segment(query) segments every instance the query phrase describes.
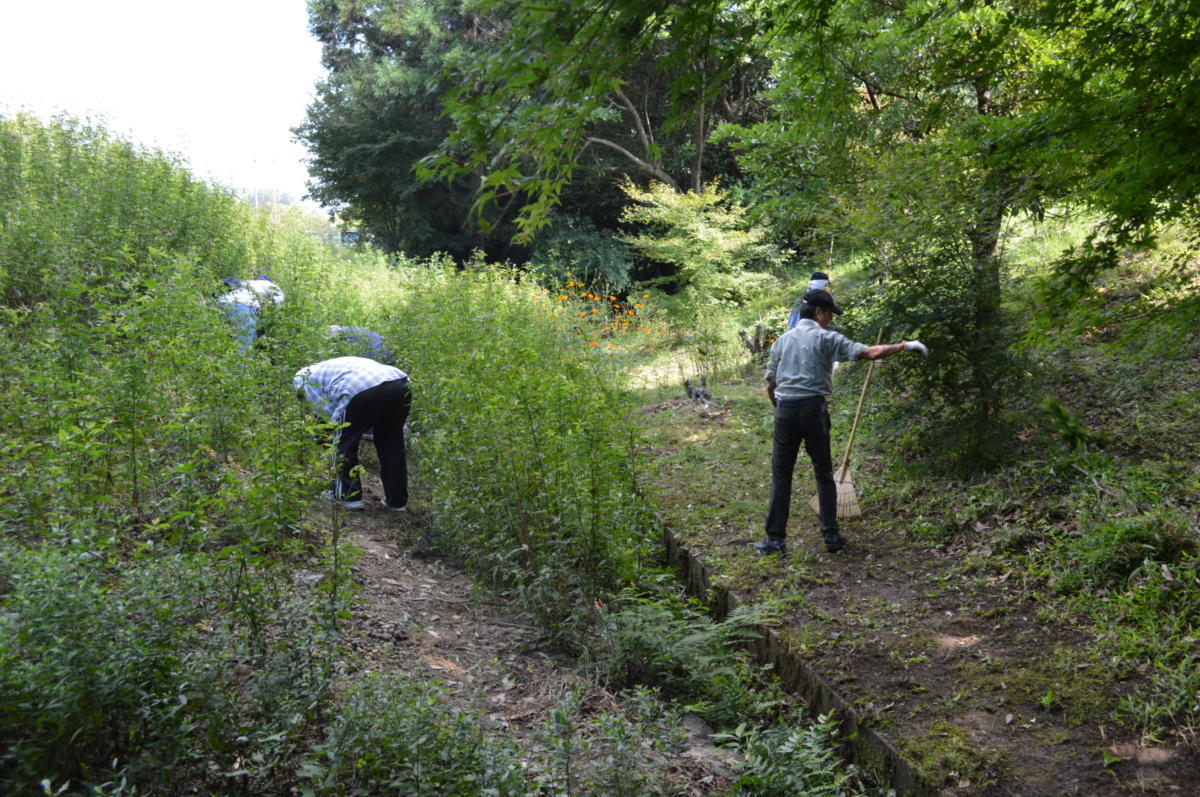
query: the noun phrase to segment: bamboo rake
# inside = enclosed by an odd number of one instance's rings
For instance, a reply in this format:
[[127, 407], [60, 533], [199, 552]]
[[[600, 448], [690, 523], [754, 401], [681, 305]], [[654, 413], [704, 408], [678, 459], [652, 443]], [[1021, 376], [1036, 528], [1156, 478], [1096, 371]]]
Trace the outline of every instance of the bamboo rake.
[[[835, 482], [837, 486], [837, 519], [850, 519], [860, 517], [861, 511], [853, 480], [848, 469], [848, 465], [866, 395], [876, 363], [874, 359], [869, 362], [868, 371], [861, 390], [849, 437], [841, 465], [835, 475]], [[819, 495], [812, 497], [810, 504], [814, 512], [820, 513]], [[883, 331], [881, 326], [877, 337], [876, 346], [882, 341]]]

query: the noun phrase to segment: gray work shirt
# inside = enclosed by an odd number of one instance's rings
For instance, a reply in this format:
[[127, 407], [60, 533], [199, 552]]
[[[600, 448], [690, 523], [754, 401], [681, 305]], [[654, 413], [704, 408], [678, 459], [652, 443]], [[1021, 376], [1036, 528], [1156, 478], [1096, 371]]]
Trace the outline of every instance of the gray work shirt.
[[833, 363], [857, 360], [868, 346], [849, 339], [835, 331], [824, 329], [813, 319], [801, 319], [796, 326], [779, 337], [771, 347], [766, 378], [777, 385], [775, 392], [776, 399], [789, 400], [831, 395]]

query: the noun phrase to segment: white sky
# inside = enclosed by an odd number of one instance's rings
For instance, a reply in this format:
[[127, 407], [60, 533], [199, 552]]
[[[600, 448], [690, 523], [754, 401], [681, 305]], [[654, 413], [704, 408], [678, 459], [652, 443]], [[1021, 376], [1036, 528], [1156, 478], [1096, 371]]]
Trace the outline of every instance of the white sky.
[[290, 129], [302, 122], [316, 82], [322, 75], [319, 44], [309, 35], [306, 0], [0, 0], [0, 113], [31, 112], [45, 119], [60, 112], [97, 121], [129, 140], [182, 155], [196, 175], [237, 189], [272, 188], [299, 197], [305, 195], [304, 147], [292, 141]]

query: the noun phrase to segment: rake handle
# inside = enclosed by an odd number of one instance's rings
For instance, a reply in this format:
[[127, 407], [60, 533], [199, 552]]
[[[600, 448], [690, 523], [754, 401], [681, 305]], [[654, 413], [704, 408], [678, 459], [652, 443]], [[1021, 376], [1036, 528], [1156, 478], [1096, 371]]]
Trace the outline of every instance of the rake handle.
[[[864, 381], [858, 402], [849, 438], [841, 465], [837, 474], [837, 480], [842, 480], [847, 469], [849, 460], [866, 395], [875, 366], [877, 361], [873, 360], [869, 362], [868, 371]], [[876, 346], [881, 343], [883, 335], [883, 328], [881, 327], [877, 337]]]

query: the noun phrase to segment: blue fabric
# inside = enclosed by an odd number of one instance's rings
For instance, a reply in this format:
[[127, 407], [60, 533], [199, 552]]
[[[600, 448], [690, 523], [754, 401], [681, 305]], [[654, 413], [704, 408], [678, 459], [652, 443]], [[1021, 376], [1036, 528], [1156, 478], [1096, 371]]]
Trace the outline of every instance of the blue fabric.
[[382, 336], [378, 333], [364, 327], [347, 327], [336, 325], [330, 325], [329, 332], [339, 344], [345, 344], [346, 351], [338, 351], [341, 353], [367, 357], [386, 364], [393, 364], [393, 355], [386, 345]]
[[245, 351], [252, 346], [257, 336], [258, 314], [259, 309], [256, 305], [235, 301], [222, 301], [219, 305], [222, 314], [233, 326], [235, 338], [239, 341], [239, 351]]

